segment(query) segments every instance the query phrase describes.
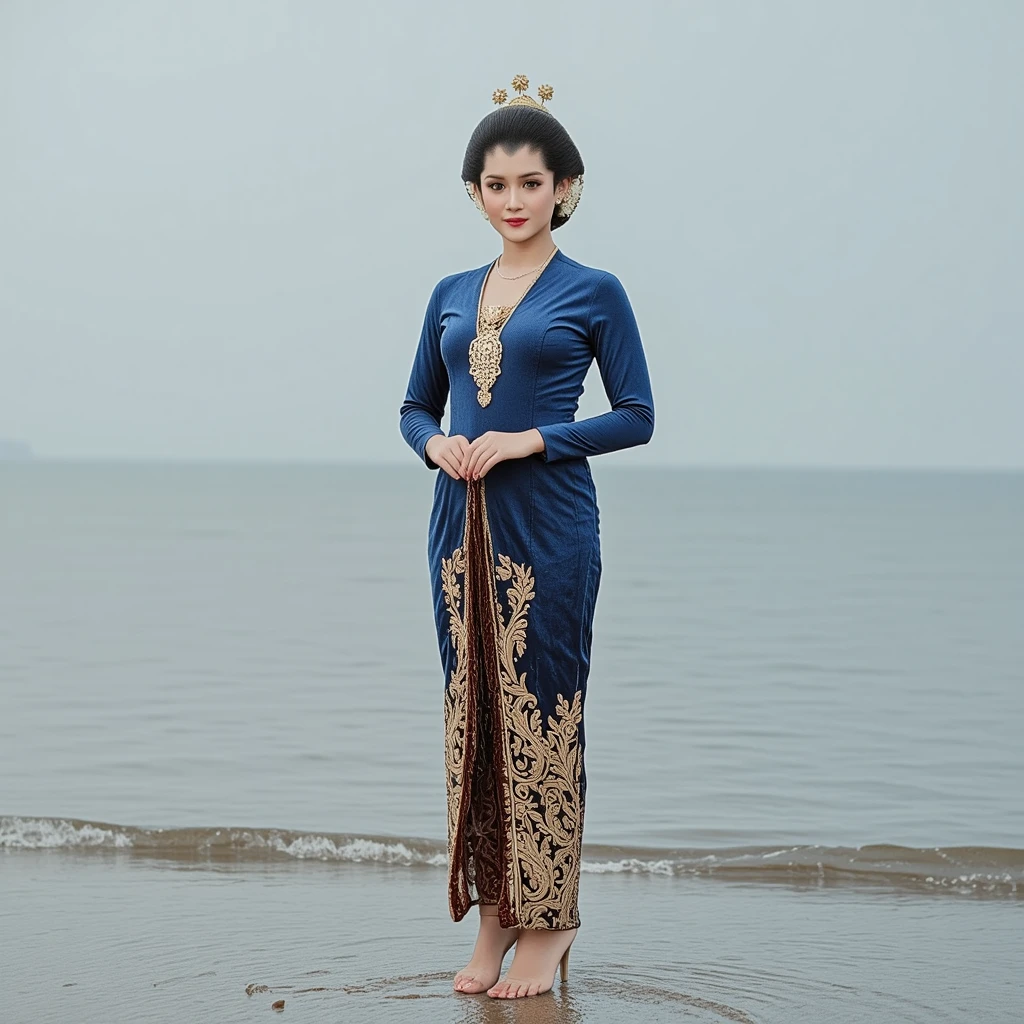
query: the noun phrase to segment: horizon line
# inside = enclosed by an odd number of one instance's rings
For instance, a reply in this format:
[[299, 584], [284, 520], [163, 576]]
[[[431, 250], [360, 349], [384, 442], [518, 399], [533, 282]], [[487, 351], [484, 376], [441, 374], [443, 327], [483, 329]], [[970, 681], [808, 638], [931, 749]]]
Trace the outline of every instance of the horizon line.
[[[34, 453], [26, 458], [0, 458], [0, 465], [65, 464], [94, 465], [160, 465], [341, 467], [392, 469], [403, 467], [416, 471], [424, 468], [418, 460], [321, 458], [224, 456], [220, 457], [179, 456], [51, 456]], [[904, 472], [1014, 475], [1024, 473], [1024, 465], [996, 465], [988, 466], [945, 464], [818, 463], [684, 462], [645, 462], [628, 464], [617, 459], [607, 464], [607, 468], [632, 472], [659, 470], [694, 471], [765, 471], [780, 472], [805, 471], [828, 472]]]

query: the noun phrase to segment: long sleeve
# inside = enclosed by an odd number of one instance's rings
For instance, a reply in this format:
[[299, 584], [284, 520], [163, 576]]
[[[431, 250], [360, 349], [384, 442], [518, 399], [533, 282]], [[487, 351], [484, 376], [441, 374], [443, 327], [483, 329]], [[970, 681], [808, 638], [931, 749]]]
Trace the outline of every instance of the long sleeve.
[[441, 353], [440, 296], [441, 282], [434, 289], [428, 303], [404, 401], [400, 410], [400, 429], [405, 440], [430, 469], [436, 469], [437, 465], [426, 456], [425, 447], [430, 437], [444, 433], [440, 426], [449, 392], [449, 379]]
[[590, 335], [597, 363], [611, 408], [609, 412], [574, 422], [552, 424], [538, 428], [545, 442], [545, 451], [539, 456], [546, 461], [592, 456], [647, 443], [654, 432], [654, 410], [650, 379], [638, 327], [625, 290], [615, 275], [607, 272], [596, 286], [589, 314]]

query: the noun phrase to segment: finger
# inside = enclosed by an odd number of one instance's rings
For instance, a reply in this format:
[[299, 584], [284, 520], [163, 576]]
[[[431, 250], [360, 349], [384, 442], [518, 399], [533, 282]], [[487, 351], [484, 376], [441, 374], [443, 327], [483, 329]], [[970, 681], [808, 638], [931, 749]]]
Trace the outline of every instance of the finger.
[[460, 479], [468, 479], [466, 464], [468, 461], [468, 455], [465, 454], [453, 453], [451, 457], [453, 465]]
[[482, 478], [485, 472], [484, 466], [496, 459], [499, 461], [503, 458], [501, 450], [497, 445], [480, 454], [482, 455], [477, 460], [475, 471], [478, 478]]
[[463, 468], [467, 475], [472, 473], [472, 466], [479, 457], [481, 451], [487, 447], [488, 443], [486, 435], [483, 435], [467, 445], [462, 461]]
[[461, 475], [459, 471], [457, 462], [451, 456], [447, 451], [438, 455], [438, 463], [452, 479], [461, 479]]
[[451, 438], [453, 452], [456, 457], [461, 460], [469, 446], [468, 439], [461, 435], [457, 435]]
[[477, 450], [473, 453], [469, 461], [468, 470], [471, 478], [476, 478], [480, 466], [489, 456], [493, 449], [489, 447], [485, 447]]
[[503, 461], [503, 457], [500, 450], [495, 450], [491, 455], [481, 466], [478, 471], [478, 477], [482, 478], [496, 465]]

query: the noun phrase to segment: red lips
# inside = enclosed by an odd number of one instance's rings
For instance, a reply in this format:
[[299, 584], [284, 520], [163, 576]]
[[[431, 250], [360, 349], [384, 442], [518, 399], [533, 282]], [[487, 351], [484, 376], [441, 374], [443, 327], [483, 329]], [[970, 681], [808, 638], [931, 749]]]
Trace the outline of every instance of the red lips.
[[504, 221], [511, 226], [516, 227], [520, 226], [526, 222], [527, 218], [509, 218]]

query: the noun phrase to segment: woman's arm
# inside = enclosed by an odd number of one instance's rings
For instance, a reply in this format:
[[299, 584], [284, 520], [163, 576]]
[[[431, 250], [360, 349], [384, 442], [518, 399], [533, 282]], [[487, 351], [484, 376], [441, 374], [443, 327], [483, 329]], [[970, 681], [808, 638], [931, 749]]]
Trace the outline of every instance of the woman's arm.
[[647, 443], [654, 432], [654, 407], [649, 374], [636, 320], [623, 286], [613, 274], [605, 273], [596, 286], [589, 316], [590, 335], [601, 376], [611, 407], [609, 412], [574, 422], [537, 427], [543, 439], [545, 449], [538, 456], [546, 461], [592, 456]]
[[400, 429], [405, 440], [430, 469], [438, 468], [426, 453], [426, 444], [431, 437], [444, 434], [440, 426], [449, 392], [449, 378], [441, 355], [440, 294], [441, 283], [434, 288], [428, 303], [404, 401], [400, 410]]

